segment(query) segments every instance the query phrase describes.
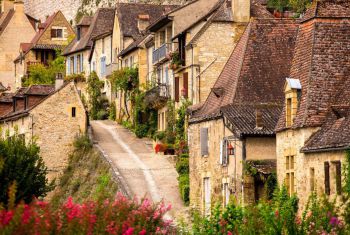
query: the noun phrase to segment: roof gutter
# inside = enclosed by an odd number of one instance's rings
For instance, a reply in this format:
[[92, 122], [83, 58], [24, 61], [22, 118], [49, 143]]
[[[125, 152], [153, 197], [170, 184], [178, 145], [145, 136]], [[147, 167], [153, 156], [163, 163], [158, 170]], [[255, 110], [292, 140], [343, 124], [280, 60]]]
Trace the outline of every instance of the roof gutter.
[[303, 153], [317, 153], [324, 152], [339, 151], [350, 150], [350, 144], [349, 146], [339, 147], [328, 148], [314, 149], [307, 150], [307, 149], [305, 150], [301, 149], [300, 152]]

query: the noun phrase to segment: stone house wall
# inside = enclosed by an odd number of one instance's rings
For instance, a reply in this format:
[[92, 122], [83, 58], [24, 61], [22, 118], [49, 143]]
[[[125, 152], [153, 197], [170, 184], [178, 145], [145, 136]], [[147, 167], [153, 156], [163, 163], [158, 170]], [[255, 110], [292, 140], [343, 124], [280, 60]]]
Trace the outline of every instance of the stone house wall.
[[[56, 177], [61, 173], [68, 162], [69, 153], [73, 150], [73, 142], [77, 136], [85, 134], [87, 121], [84, 107], [81, 101], [74, 83], [70, 83], [60, 90], [46, 99], [32, 110], [30, 112], [28, 116], [20, 118], [19, 119], [0, 124], [4, 135], [8, 130], [10, 135], [13, 135], [16, 127], [18, 128], [18, 134], [24, 134], [27, 142], [31, 141], [33, 136], [40, 148], [40, 153], [49, 171], [49, 179]], [[76, 117], [72, 117], [72, 108], [76, 107]]]
[[332, 164], [333, 161], [343, 161], [345, 158], [345, 151], [334, 151], [319, 153], [301, 153], [300, 150], [305, 144], [312, 134], [316, 132], [319, 128], [301, 128], [303, 129], [289, 130], [277, 133], [276, 150], [277, 148], [277, 169], [278, 183], [281, 185], [285, 184], [286, 174], [286, 156], [294, 156], [294, 173], [295, 177], [294, 182], [294, 190], [299, 199], [299, 206], [302, 211], [305, 206], [309, 196], [311, 194], [310, 179], [311, 168], [314, 168], [314, 180], [315, 190], [319, 196], [325, 193], [325, 188], [324, 183], [325, 177], [324, 162], [329, 162], [331, 166], [330, 172], [331, 188], [331, 195], [335, 197], [335, 186], [334, 167]]
[[18, 55], [19, 47], [22, 42], [30, 42], [36, 33], [20, 5], [21, 4], [16, 4], [17, 6], [14, 14], [11, 20], [0, 37], [0, 82], [6, 87], [10, 86], [12, 92], [16, 90], [15, 71], [14, 61]]

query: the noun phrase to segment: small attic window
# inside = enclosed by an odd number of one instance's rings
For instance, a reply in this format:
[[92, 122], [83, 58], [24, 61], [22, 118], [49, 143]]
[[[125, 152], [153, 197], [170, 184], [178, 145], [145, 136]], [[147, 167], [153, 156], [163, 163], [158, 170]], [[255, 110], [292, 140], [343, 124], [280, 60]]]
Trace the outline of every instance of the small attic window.
[[299, 79], [286, 78], [285, 93], [285, 99], [286, 121], [286, 127], [291, 127], [297, 114], [297, 111], [300, 105], [301, 97], [302, 93], [301, 91], [302, 87]]
[[223, 96], [224, 92], [224, 89], [221, 87], [217, 88], [213, 88], [211, 89], [213, 93], [214, 93], [217, 98], [221, 98], [219, 97]]

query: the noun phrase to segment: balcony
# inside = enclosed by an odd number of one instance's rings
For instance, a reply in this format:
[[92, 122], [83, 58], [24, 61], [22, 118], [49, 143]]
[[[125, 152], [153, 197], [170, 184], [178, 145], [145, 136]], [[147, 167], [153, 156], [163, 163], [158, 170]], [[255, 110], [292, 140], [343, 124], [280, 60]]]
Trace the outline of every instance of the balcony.
[[160, 63], [164, 61], [169, 52], [171, 52], [172, 48], [172, 47], [171, 43], [165, 43], [157, 49], [153, 51], [153, 63], [154, 65]]
[[158, 85], [151, 89], [146, 92], [145, 99], [145, 103], [146, 105], [155, 109], [159, 109], [165, 106], [167, 102], [170, 97], [169, 93], [169, 89], [168, 85], [159, 83]]

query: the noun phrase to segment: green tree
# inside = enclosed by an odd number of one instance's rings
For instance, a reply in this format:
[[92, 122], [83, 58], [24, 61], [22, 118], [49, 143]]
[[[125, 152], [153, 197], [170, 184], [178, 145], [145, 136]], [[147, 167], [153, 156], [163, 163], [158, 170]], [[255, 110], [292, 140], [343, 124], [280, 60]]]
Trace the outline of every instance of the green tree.
[[88, 85], [87, 89], [89, 98], [89, 105], [90, 115], [93, 120], [95, 120], [99, 119], [99, 113], [102, 109], [103, 111], [104, 101], [102, 95], [101, 89], [103, 88], [103, 82], [99, 80], [98, 76], [97, 76], [96, 72], [92, 72], [89, 77], [88, 80]]
[[280, 12], [283, 12], [285, 8], [287, 8], [289, 5], [289, 0], [268, 0], [268, 4], [267, 2], [268, 7], [272, 8]]
[[60, 50], [55, 53], [58, 55], [56, 59], [49, 63], [49, 66], [45, 66], [41, 64], [33, 65], [30, 66], [28, 70], [29, 70], [29, 77], [23, 81], [23, 85], [25, 86], [29, 86], [35, 84], [54, 84], [55, 82], [57, 72], [58, 73], [65, 73], [65, 60], [63, 56], [61, 56]]
[[311, 5], [312, 1], [313, 0], [289, 0], [289, 4], [291, 8], [292, 8], [294, 12], [299, 13], [299, 14], [305, 12], [306, 8]]
[[42, 197], [52, 190], [53, 185], [48, 183], [48, 179], [46, 177], [47, 173], [47, 169], [42, 159], [39, 155], [40, 148], [34, 143], [26, 144], [23, 138], [17, 134], [12, 137], [0, 139], [0, 160], [3, 164], [0, 170], [0, 204], [8, 205], [9, 200], [8, 193], [10, 188], [16, 187], [15, 202], [16, 204], [23, 200], [24, 202], [28, 203], [32, 201], [33, 197]]

